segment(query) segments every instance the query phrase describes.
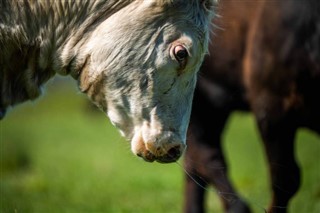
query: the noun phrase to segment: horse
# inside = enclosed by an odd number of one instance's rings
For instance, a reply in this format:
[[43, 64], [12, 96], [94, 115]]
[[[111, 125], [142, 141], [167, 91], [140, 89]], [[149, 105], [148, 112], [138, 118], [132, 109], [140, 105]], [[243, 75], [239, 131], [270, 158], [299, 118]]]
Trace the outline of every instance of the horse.
[[245, 0], [240, 2], [236, 0], [220, 1], [217, 11], [221, 17], [212, 21], [217, 27], [210, 37], [215, 41], [210, 44], [209, 50], [210, 54], [206, 57], [200, 71], [200, 77], [195, 92], [187, 141], [188, 147], [185, 158], [186, 179], [184, 212], [204, 212], [205, 187], [209, 184], [213, 184], [218, 191], [223, 193], [221, 199], [225, 212], [248, 213], [250, 210], [247, 203], [239, 196], [227, 175], [227, 167], [221, 145], [221, 135], [230, 114], [236, 110], [252, 111], [262, 139], [268, 162], [271, 182], [272, 200], [266, 212], [273, 213], [286, 213], [291, 197], [299, 190], [300, 180], [300, 170], [294, 155], [294, 141], [297, 130], [301, 127], [307, 128], [320, 134], [320, 101], [319, 96], [320, 86], [320, 3], [315, 0], [307, 0], [303, 1], [293, 0], [270, 1], [266, 0]]
[[3, 118], [8, 108], [28, 100], [34, 100], [41, 94], [42, 86], [56, 74], [72, 76], [79, 84], [80, 91], [86, 94], [92, 102], [106, 114], [124, 137], [131, 141], [131, 148], [133, 153], [149, 162], [157, 161], [163, 163], [175, 162], [180, 157], [185, 148], [187, 127], [190, 115], [192, 99], [196, 81], [197, 72], [207, 51], [211, 19], [214, 14], [212, 10], [215, 0], [159, 0], [155, 1], [141, 0], [77, 0], [73, 1], [55, 0], [24, 0], [18, 1], [0, 0], [0, 84], [1, 93], [0, 102], [0, 117]]

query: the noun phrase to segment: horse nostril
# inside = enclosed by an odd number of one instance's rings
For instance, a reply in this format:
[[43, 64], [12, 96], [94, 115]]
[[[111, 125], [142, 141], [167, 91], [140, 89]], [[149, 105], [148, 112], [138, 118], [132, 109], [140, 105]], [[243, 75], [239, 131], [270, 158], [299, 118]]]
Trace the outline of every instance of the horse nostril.
[[153, 155], [150, 151], [146, 151], [144, 158], [143, 156], [144, 160], [145, 160], [149, 162], [153, 162], [155, 159], [156, 158], [154, 154]]
[[180, 147], [181, 146], [176, 146], [168, 150], [168, 152], [164, 155], [157, 158], [156, 160], [161, 163], [169, 163], [174, 162], [178, 160], [182, 153]]
[[167, 154], [168, 156], [173, 159], [177, 159], [181, 155], [180, 146], [176, 146], [172, 148], [167, 152]]

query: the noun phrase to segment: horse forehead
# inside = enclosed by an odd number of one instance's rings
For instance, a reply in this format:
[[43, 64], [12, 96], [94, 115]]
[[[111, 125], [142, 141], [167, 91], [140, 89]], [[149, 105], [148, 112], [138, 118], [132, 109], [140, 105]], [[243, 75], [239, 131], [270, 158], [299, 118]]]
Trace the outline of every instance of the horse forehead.
[[[138, 15], [143, 17], [146, 16], [158, 14], [168, 14], [177, 16], [186, 15], [192, 16], [192, 13], [196, 13], [200, 12], [209, 17], [210, 15], [203, 10], [204, 8], [204, 3], [203, 3], [205, 0], [136, 0], [127, 6], [127, 10], [128, 9], [132, 11], [143, 12]], [[211, 0], [207, 0], [208, 1], [213, 1]], [[131, 14], [126, 14], [129, 15]]]

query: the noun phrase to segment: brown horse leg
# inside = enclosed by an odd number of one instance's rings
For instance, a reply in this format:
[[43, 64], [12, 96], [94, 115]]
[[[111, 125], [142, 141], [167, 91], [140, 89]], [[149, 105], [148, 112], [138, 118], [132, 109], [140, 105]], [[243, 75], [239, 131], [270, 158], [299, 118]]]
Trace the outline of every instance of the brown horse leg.
[[220, 137], [226, 121], [230, 113], [212, 107], [201, 95], [196, 94], [190, 123], [188, 131], [188, 146], [185, 158], [186, 178], [185, 201], [184, 208], [184, 212], [195, 213], [204, 212], [204, 205], [205, 187], [209, 184], [213, 184], [223, 203], [226, 212], [241, 213], [246, 213], [250, 212], [248, 207], [238, 196], [227, 176], [227, 169], [220, 143]]
[[[255, 112], [257, 120], [266, 151], [271, 177], [273, 196], [271, 205], [268, 212], [273, 213], [286, 213], [288, 204], [290, 199], [297, 191], [300, 184], [300, 171], [294, 156], [294, 139], [297, 126], [290, 112], [285, 112], [281, 108], [281, 102], [280, 98], [271, 99], [268, 96], [262, 106], [255, 106]], [[263, 96], [259, 95], [262, 99]]]

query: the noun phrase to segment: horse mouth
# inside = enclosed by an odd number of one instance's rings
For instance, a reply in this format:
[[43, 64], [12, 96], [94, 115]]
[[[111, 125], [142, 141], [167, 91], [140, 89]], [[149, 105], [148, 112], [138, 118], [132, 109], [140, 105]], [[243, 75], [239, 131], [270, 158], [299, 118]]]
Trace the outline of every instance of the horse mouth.
[[147, 162], [152, 162], [156, 161], [160, 163], [169, 163], [176, 162], [180, 157], [182, 153], [180, 150], [180, 147], [173, 147], [166, 154], [159, 156], [154, 155], [151, 151], [147, 150], [141, 153], [138, 153], [137, 156], [140, 157]]
[[186, 147], [185, 142], [181, 139], [180, 135], [172, 131], [162, 131], [160, 134], [143, 137], [142, 131], [137, 131], [131, 141], [131, 149], [133, 153], [143, 159], [147, 162], [152, 162], [156, 161], [160, 163], [169, 163], [176, 162], [180, 158], [184, 151]]

